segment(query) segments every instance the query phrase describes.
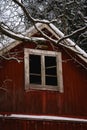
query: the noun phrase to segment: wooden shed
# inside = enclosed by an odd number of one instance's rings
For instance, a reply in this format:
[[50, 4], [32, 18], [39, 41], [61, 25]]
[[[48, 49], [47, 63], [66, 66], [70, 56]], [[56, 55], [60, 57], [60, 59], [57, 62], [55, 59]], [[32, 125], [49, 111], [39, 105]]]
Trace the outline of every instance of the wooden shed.
[[[87, 95], [87, 54], [77, 45], [70, 39], [66, 39], [56, 46], [56, 45], [53, 46], [51, 42], [47, 41], [43, 43], [43, 41], [36, 45], [36, 42], [25, 42], [15, 41], [4, 48], [0, 52], [0, 56], [2, 57], [0, 60], [0, 129], [7, 130], [12, 130], [13, 128], [16, 130], [54, 130], [83, 130], [87, 130], [87, 101], [86, 103]], [[48, 25], [42, 24], [37, 24], [37, 27], [42, 30], [50, 37], [57, 39], [63, 37], [63, 33], [52, 24], [51, 25], [51, 29]], [[41, 37], [41, 35], [33, 26], [28, 30], [26, 35], [30, 37], [30, 36]], [[9, 61], [5, 58], [9, 56], [10, 56]]]

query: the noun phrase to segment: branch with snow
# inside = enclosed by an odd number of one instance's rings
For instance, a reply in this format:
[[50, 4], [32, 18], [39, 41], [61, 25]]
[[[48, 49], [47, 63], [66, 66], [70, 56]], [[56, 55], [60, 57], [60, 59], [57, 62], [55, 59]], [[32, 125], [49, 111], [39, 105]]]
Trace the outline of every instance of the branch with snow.
[[87, 26], [83, 27], [77, 30], [70, 34], [63, 37], [58, 40], [58, 44], [59, 43], [64, 40], [68, 38], [70, 38], [76, 34], [79, 34], [86, 31], [87, 30]]
[[44, 20], [34, 19], [31, 15], [29, 11], [27, 11], [26, 7], [20, 2], [17, 0], [12, 0], [17, 4], [18, 4], [26, 15], [28, 19], [32, 21], [34, 23], [40, 23], [49, 24], [57, 21], [57, 19], [51, 20], [52, 21]]
[[46, 41], [46, 39], [44, 38], [34, 37], [30, 37], [30, 38], [21, 34], [16, 34], [13, 32], [7, 29], [3, 26], [2, 25], [1, 23], [0, 26], [0, 30], [3, 34], [16, 40], [23, 41], [27, 41], [25, 42], [30, 41], [28, 42], [34, 41], [32, 42], [37, 41]]
[[[57, 21], [57, 19], [54, 19], [50, 21], [48, 20], [44, 20], [44, 19], [42, 20], [33, 18], [30, 13], [21, 1], [22, 0], [11, 0], [20, 7], [21, 7], [21, 8], [26, 16], [28, 20], [32, 22], [35, 28], [39, 33], [40, 31], [40, 33], [42, 37], [29, 37], [20, 33], [19, 35], [19, 33], [15, 33], [14, 31], [9, 29], [7, 25], [6, 27], [5, 24], [0, 23], [0, 30], [2, 34], [3, 32], [3, 34], [16, 40], [29, 42], [33, 42], [37, 44], [40, 42], [44, 41], [48, 41], [47, 40], [51, 42], [53, 46], [58, 46], [56, 45], [60, 44], [66, 47], [73, 47], [77, 45], [75, 44], [71, 45], [67, 44], [64, 44], [62, 41], [68, 38], [70, 38], [76, 34], [85, 32], [87, 30], [87, 26], [85, 26], [77, 30], [70, 34], [65, 36], [63, 34], [60, 38], [60, 40], [58, 34], [53, 30], [55, 29], [52, 29], [51, 24], [52, 23]], [[46, 34], [45, 33], [45, 32], [39, 29], [36, 25], [36, 23], [39, 23], [37, 22], [42, 23], [48, 25], [54, 32], [58, 37], [57, 39], [50, 37]], [[11, 59], [15, 59], [17, 60], [16, 58], [12, 57], [8, 58], [3, 56], [4, 59], [9, 59], [7, 60]], [[82, 55], [85, 57], [81, 51], [76, 51], [77, 54]], [[71, 2], [67, 3], [69, 4], [72, 4], [73, 2], [77, 2], [76, 0]], [[79, 11], [78, 14], [82, 16], [82, 15]], [[62, 15], [58, 16], [59, 17]]]
[[18, 58], [17, 58], [14, 56], [7, 57], [3, 55], [0, 55], [0, 57], [6, 60], [15, 60], [19, 63], [22, 61]]

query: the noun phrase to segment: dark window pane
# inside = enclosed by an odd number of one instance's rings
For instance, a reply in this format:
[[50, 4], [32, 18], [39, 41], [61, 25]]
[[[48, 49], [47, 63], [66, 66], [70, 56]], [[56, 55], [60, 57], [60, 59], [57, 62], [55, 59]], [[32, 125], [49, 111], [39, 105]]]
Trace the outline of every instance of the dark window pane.
[[39, 55], [29, 55], [29, 57], [30, 63], [29, 61], [30, 65], [29, 63], [30, 67], [29, 66], [30, 69], [30, 83], [39, 84], [41, 84], [41, 56]]
[[33, 84], [41, 84], [41, 76], [38, 76], [30, 75], [30, 83]]
[[45, 73], [49, 75], [56, 75], [57, 72], [56, 67], [56, 57], [45, 56]]
[[52, 85], [56, 86], [57, 84], [57, 74], [56, 61], [56, 57], [46, 56], [45, 57], [45, 73], [46, 77], [45, 75], [46, 81], [46, 85]]
[[57, 77], [50, 77], [46, 76], [46, 85], [50, 85], [57, 86]]
[[31, 55], [29, 56], [30, 60], [30, 73], [42, 74], [41, 73], [41, 56], [37, 55]]

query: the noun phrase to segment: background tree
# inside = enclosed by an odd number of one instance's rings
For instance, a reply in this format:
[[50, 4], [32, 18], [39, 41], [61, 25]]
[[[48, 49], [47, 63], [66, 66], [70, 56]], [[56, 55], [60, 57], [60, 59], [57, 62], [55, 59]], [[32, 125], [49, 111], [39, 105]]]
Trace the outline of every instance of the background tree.
[[[0, 3], [1, 6], [0, 11], [0, 30], [1, 34], [0, 39], [1, 39], [1, 43], [0, 45], [3, 46], [7, 45], [7, 40], [8, 40], [9, 43], [9, 39], [6, 38], [5, 34], [6, 35], [14, 39], [21, 40], [26, 40], [30, 41], [32, 40], [29, 38], [23, 37], [23, 35], [20, 37], [19, 35], [15, 35], [16, 34], [23, 34], [28, 28], [33, 25], [35, 26], [35, 23], [40, 22], [47, 24], [49, 24], [52, 22], [65, 34], [65, 38], [70, 37], [80, 46], [86, 51], [87, 51], [87, 43], [86, 45], [87, 39], [87, 16], [86, 18], [87, 12], [87, 1], [85, 0], [18, 0], [1, 0]], [[42, 36], [48, 39], [51, 40], [53, 39], [49, 39], [44, 33], [39, 30], [38, 31], [44, 35]], [[36, 39], [36, 41], [41, 40], [43, 39]], [[13, 36], [11, 32], [13, 32], [14, 33], [14, 36]], [[31, 39], [33, 40], [35, 40], [35, 38]], [[58, 42], [59, 41], [55, 42], [58, 43]], [[50, 21], [45, 21], [48, 20]], [[8, 31], [10, 32], [5, 32]], [[44, 20], [45, 19], [47, 20]], [[4, 39], [6, 40], [3, 40]]]
[[[23, 3], [26, 7], [33, 17], [41, 19], [46, 19], [50, 20], [57, 19], [57, 20], [54, 24], [66, 35], [71, 33], [76, 30], [83, 27], [87, 24], [87, 1], [85, 0], [22, 0]], [[82, 33], [78, 34], [80, 33], [75, 34], [72, 38], [76, 43], [86, 51], [87, 51], [87, 32], [83, 32], [85, 33]], [[27, 23], [26, 21], [26, 27], [28, 28], [29, 26], [27, 19], [26, 18]]]

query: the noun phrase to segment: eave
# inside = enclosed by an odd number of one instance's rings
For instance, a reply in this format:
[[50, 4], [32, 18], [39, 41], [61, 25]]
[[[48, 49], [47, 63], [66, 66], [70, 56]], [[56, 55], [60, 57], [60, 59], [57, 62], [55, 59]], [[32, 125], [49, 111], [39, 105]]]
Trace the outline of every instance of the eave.
[[[68, 38], [66, 39], [62, 42], [61, 42], [58, 44], [73, 51], [74, 53], [75, 51], [76, 56], [77, 54], [79, 58], [80, 57], [83, 61], [87, 63], [87, 53], [72, 41], [72, 40]], [[62, 38], [63, 36], [64, 38], [64, 35], [55, 25], [51, 24], [49, 26], [45, 24], [39, 23], [36, 24], [37, 28], [41, 29], [39, 30], [46, 29], [50, 32], [58, 39]], [[0, 55], [2, 55], [13, 48], [22, 43], [22, 41], [15, 41], [9, 44], [9, 45], [4, 48], [3, 47], [0, 51]], [[26, 36], [31, 37], [38, 32], [34, 26], [30, 27], [26, 32]]]

